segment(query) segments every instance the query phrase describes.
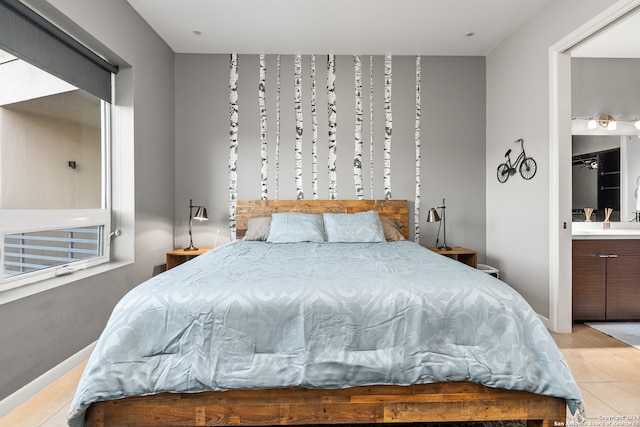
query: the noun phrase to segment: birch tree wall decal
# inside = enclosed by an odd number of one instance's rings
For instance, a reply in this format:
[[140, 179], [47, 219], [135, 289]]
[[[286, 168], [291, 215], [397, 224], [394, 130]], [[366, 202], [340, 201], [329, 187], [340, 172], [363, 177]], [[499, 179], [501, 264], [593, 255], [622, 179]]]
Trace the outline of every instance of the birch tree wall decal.
[[319, 199], [318, 190], [318, 174], [317, 151], [318, 132], [317, 103], [316, 74], [316, 66], [315, 55], [311, 55], [310, 60], [311, 97], [312, 143], [311, 149], [312, 159], [312, 183], [313, 199]]
[[276, 64], [276, 127], [275, 131], [276, 133], [274, 158], [275, 164], [275, 199], [279, 199], [279, 172], [280, 166], [279, 161], [280, 139], [280, 97], [281, 85], [280, 80], [281, 64], [281, 60], [280, 55], [277, 55]]
[[370, 199], [375, 199], [374, 192], [374, 121], [373, 98], [374, 93], [373, 66], [373, 55], [371, 55], [369, 59], [369, 103], [370, 125], [370, 144], [369, 148], [370, 170]]
[[392, 59], [391, 55], [385, 55], [384, 97], [385, 125], [383, 161], [384, 200], [388, 200], [392, 198], [391, 187], [391, 159], [392, 125], [392, 111], [391, 106], [392, 84]]
[[301, 55], [294, 55], [294, 105], [296, 125], [295, 134], [295, 172], [296, 194], [297, 200], [304, 200], [302, 174], [302, 145], [303, 125], [302, 102], [302, 86], [301, 63]]
[[414, 239], [417, 244], [419, 242], [420, 232], [420, 208], [421, 186], [421, 120], [421, 56], [417, 55], [416, 58], [415, 69], [416, 67], [416, 105], [415, 128], [415, 142], [416, 180], [414, 218]]
[[329, 147], [328, 162], [329, 184], [329, 199], [333, 200], [337, 199], [337, 182], [336, 159], [337, 139], [336, 141], [337, 119], [337, 111], [335, 85], [336, 74], [335, 59], [335, 55], [328, 55], [327, 89], [328, 99], [328, 143]]
[[259, 61], [259, 79], [258, 92], [259, 103], [260, 125], [261, 167], [261, 200], [266, 200], [268, 191], [267, 181], [268, 171], [267, 144], [267, 115], [265, 90], [266, 86], [266, 58], [265, 54], [260, 54]]
[[360, 55], [354, 55], [354, 66], [355, 106], [356, 114], [355, 123], [354, 138], [355, 142], [354, 153], [354, 179], [356, 198], [359, 199], [364, 199], [364, 191], [362, 177], [362, 159], [363, 141], [362, 137], [363, 115], [362, 73], [362, 63]]
[[229, 95], [230, 105], [230, 142], [229, 165], [229, 217], [230, 237], [232, 241], [236, 239], [236, 211], [237, 189], [237, 169], [238, 147], [238, 94], [237, 90], [238, 72], [238, 61], [237, 54], [231, 54], [230, 61]]

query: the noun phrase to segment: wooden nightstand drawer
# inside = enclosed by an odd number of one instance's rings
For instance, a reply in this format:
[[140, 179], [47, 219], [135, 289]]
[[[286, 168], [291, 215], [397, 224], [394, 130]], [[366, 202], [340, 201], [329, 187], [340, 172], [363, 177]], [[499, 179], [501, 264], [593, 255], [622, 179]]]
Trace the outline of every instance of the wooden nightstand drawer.
[[177, 249], [166, 254], [166, 271], [189, 260], [197, 256], [209, 251], [214, 248], [200, 248], [196, 250]]
[[448, 256], [474, 268], [477, 268], [477, 252], [460, 246], [454, 246], [449, 250], [439, 249], [434, 246], [429, 246], [428, 249], [442, 255]]

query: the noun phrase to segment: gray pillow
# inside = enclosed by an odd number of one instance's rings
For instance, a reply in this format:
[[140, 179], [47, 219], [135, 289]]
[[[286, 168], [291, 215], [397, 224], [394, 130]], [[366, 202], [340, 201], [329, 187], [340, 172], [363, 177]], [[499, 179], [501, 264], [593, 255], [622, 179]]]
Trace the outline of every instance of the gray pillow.
[[244, 240], [251, 241], [266, 241], [269, 235], [270, 231], [271, 221], [271, 217], [256, 217], [248, 220], [247, 229], [246, 234], [245, 232]]
[[386, 240], [390, 242], [395, 241], [406, 240], [402, 232], [402, 223], [393, 217], [385, 216], [380, 215], [380, 219], [383, 227], [384, 233]]

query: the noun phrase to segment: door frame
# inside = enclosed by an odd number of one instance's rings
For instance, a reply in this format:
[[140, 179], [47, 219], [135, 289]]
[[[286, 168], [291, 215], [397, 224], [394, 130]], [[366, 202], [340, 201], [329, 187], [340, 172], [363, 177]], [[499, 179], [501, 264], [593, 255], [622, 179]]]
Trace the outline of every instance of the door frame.
[[562, 333], [570, 333], [572, 329], [572, 300], [571, 247], [572, 243], [571, 224], [571, 169], [563, 166], [571, 164], [571, 151], [570, 147], [571, 135], [571, 61], [570, 50], [583, 41], [588, 39], [626, 14], [640, 6], [640, 0], [620, 0], [610, 7], [549, 48], [549, 159], [550, 163], [549, 174], [549, 311], [550, 330]]

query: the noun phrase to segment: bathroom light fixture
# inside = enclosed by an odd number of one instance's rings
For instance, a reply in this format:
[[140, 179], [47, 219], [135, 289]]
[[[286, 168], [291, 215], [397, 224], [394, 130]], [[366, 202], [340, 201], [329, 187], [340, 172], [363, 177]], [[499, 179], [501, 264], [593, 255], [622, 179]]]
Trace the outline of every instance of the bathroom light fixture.
[[607, 114], [608, 115], [602, 115], [599, 120], [599, 122], [600, 126], [607, 129], [608, 130], [615, 130], [617, 127], [616, 119], [612, 116]]
[[[200, 221], [208, 220], [208, 217], [206, 209], [204, 206], [194, 206], [192, 203], [192, 199], [190, 199], [189, 208], [189, 223], [188, 230], [190, 241], [190, 245], [186, 248], [183, 249], [186, 251], [191, 251], [198, 250], [198, 248], [194, 246], [192, 238], [192, 222], [194, 218]], [[195, 216], [193, 214], [193, 209], [196, 208]]]
[[572, 120], [585, 121], [587, 130], [596, 131], [599, 127], [609, 131], [617, 130], [620, 125], [623, 132], [631, 131], [631, 129], [627, 129], [630, 125], [634, 126], [636, 130], [640, 130], [640, 119], [637, 115], [632, 119], [621, 117], [616, 118], [610, 114], [603, 114], [598, 117], [597, 116], [583, 117], [572, 117]]
[[438, 246], [440, 227], [438, 228], [438, 232], [436, 242], [436, 246], [441, 250], [452, 250], [452, 248], [446, 244], [446, 219], [445, 210], [446, 208], [445, 203], [445, 199], [443, 198], [442, 206], [429, 209], [427, 216], [427, 222], [437, 222], [441, 221], [441, 218], [438, 214], [437, 209], [441, 209], [442, 215], [442, 220], [441, 224], [443, 227], [443, 244], [440, 246]]

